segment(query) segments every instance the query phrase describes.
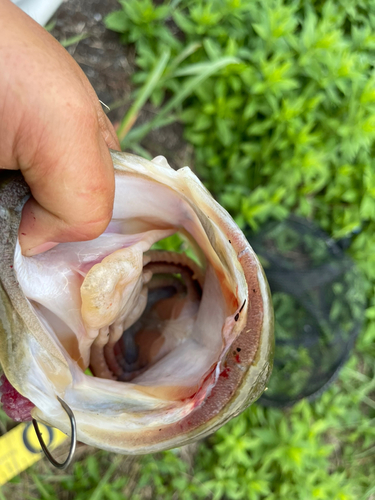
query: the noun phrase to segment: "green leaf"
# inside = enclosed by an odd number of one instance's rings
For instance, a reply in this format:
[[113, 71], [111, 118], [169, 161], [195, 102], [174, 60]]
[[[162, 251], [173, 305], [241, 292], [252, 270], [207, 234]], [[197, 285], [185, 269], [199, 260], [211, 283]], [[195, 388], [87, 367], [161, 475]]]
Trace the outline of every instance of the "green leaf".
[[222, 55], [222, 51], [220, 45], [214, 40], [210, 38], [205, 37], [203, 40], [203, 46], [208, 56], [211, 61], [215, 61], [219, 59]]
[[137, 98], [123, 119], [118, 129], [117, 133], [120, 141], [124, 139], [124, 138], [131, 128], [137, 117], [140, 110], [152, 93], [158, 83], [170, 57], [170, 51], [165, 50], [160, 57], [152, 72], [150, 74]]
[[117, 32], [122, 33], [126, 32], [129, 26], [129, 21], [128, 17], [125, 12], [121, 11], [110, 12], [104, 19], [105, 26], [109, 29]]
[[66, 48], [72, 45], [77, 44], [81, 41], [91, 36], [90, 33], [81, 33], [81, 34], [73, 36], [67, 39], [63, 40], [60, 41], [61, 45]]
[[195, 27], [194, 23], [190, 20], [183, 14], [180, 11], [176, 10], [173, 14], [173, 18], [178, 27], [184, 32], [188, 33], [189, 34], [194, 34], [195, 32]]
[[216, 121], [216, 126], [218, 130], [218, 137], [219, 139], [225, 147], [229, 146], [232, 142], [233, 136], [229, 125], [227, 121], [219, 118]]

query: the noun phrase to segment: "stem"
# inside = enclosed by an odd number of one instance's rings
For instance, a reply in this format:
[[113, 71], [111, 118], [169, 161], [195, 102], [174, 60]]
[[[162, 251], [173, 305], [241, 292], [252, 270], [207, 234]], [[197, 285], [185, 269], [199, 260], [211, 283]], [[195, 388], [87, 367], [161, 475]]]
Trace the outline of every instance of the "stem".
[[90, 497], [90, 500], [101, 500], [103, 497], [102, 492], [103, 488], [109, 481], [116, 470], [121, 461], [122, 457], [116, 457], [109, 467], [107, 471], [103, 477], [98, 484], [93, 493]]
[[[205, 80], [212, 75], [230, 64], [238, 64], [238, 59], [231, 57], [225, 57], [217, 61], [207, 64], [204, 70], [199, 74], [187, 80], [178, 93], [174, 95], [158, 113], [155, 117], [147, 123], [133, 130], [127, 139], [131, 142], [135, 140], [139, 141], [145, 137], [151, 130], [162, 126], [163, 122], [165, 123], [167, 114], [179, 105]], [[122, 149], [127, 145], [122, 143], [121, 143]]]
[[159, 82], [161, 76], [170, 58], [170, 51], [166, 49], [163, 53], [138, 94], [137, 98], [124, 117], [118, 129], [117, 134], [121, 143], [135, 122], [142, 107], [148, 99]]

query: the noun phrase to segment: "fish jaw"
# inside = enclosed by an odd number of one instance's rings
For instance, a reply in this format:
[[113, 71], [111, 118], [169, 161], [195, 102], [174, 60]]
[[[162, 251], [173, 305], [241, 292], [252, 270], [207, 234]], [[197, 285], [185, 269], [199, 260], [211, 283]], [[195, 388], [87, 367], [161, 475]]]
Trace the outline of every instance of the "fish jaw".
[[[146, 232], [161, 231], [163, 235], [172, 234], [178, 226], [190, 233], [206, 255], [207, 264], [206, 281], [212, 284], [204, 291], [198, 315], [202, 325], [218, 322], [220, 334], [215, 336], [216, 361], [211, 361], [205, 366], [195, 393], [185, 393], [177, 383], [177, 391], [163, 383], [155, 386], [147, 378], [147, 373], [139, 376], [139, 383], [127, 383], [86, 376], [84, 369], [88, 362], [87, 351], [95, 340], [86, 335], [85, 321], [77, 327], [78, 312], [71, 322], [78, 329], [76, 356], [74, 360], [48, 325], [48, 321], [38, 316], [35, 305], [41, 297], [26, 298], [18, 284], [23, 278], [19, 265], [16, 277], [14, 269], [1, 267], [2, 292], [2, 305], [8, 308], [5, 317], [14, 321], [14, 310], [18, 321], [11, 328], [3, 322], [0, 334], [0, 356], [6, 375], [17, 390], [36, 405], [33, 416], [68, 433], [69, 423], [56, 398], [57, 394], [67, 402], [75, 414], [78, 430], [78, 440], [118, 453], [141, 454], [182, 445], [211, 433], [254, 401], [263, 391], [270, 373], [273, 346], [272, 325], [272, 311], [267, 283], [257, 258], [241, 232], [230, 217], [213, 199], [188, 168], [173, 171], [160, 157], [151, 162], [132, 155], [112, 153], [116, 174], [116, 197], [113, 220], [105, 237], [109, 240], [125, 215], [127, 228], [132, 225], [137, 215], [128, 207], [125, 211], [120, 199], [124, 199], [123, 187], [130, 183], [137, 194], [142, 193], [144, 200], [138, 214]], [[9, 267], [15, 254], [17, 259], [22, 259], [15, 237], [21, 210], [4, 208], [12, 219], [13, 232], [10, 246], [4, 241], [1, 250], [10, 256]], [[202, 351], [209, 352], [212, 342], [211, 338], [202, 338], [200, 343], [184, 343], [198, 365]], [[59, 258], [59, 250], [72, 248], [58, 244], [56, 248], [31, 261], [33, 265], [46, 266], [47, 259]], [[218, 283], [223, 288], [217, 298], [225, 297], [220, 314], [211, 312], [210, 294], [217, 293]], [[173, 368], [177, 380], [184, 379], [184, 372], [179, 378], [172, 358], [168, 366]], [[155, 200], [154, 189], [160, 189], [161, 196]], [[78, 282], [76, 275], [72, 281], [72, 291]], [[150, 205], [154, 210], [154, 217], [150, 217]], [[181, 360], [185, 356], [181, 347]], [[162, 221], [162, 227], [154, 228]], [[23, 370], [16, 369], [21, 363]], [[85, 275], [87, 268], [80, 271]]]

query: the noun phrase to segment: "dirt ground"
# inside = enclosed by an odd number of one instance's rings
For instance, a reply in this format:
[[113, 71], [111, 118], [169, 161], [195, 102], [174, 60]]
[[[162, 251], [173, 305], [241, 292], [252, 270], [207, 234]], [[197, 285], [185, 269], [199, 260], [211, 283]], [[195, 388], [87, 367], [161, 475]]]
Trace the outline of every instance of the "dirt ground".
[[[107, 115], [115, 125], [121, 120], [132, 101], [131, 91], [132, 89], [131, 78], [136, 69], [134, 47], [121, 45], [119, 35], [106, 29], [103, 18], [110, 12], [119, 10], [120, 6], [117, 0], [65, 0], [52, 19], [54, 26], [50, 33], [61, 42], [70, 38], [75, 35], [88, 34], [88, 37], [66, 48], [81, 67], [90, 81], [100, 100], [113, 109]], [[192, 151], [182, 139], [183, 130], [181, 124], [174, 124], [160, 130], [152, 131], [142, 145], [154, 156], [162, 154], [167, 157], [172, 166], [177, 168], [187, 165], [192, 166]], [[146, 104], [138, 119], [138, 123], [143, 123], [152, 117], [158, 111]]]
[[[106, 29], [103, 20], [106, 15], [119, 7], [117, 0], [69, 0], [62, 3], [54, 17], [55, 25], [50, 33], [61, 42], [75, 35], [88, 34], [87, 38], [66, 48], [68, 51], [80, 65], [96, 91], [100, 100], [108, 105], [120, 100], [129, 99], [131, 90], [130, 79], [134, 69], [134, 59], [131, 48], [126, 48], [120, 44], [118, 35]], [[120, 120], [124, 112], [124, 106], [107, 114], [113, 122]]]

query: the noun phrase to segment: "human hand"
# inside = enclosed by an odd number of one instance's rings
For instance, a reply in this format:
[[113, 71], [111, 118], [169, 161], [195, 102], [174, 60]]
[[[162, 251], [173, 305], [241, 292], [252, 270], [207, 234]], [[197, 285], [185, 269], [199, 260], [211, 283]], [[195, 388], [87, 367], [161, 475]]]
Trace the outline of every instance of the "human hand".
[[114, 130], [102, 109], [95, 92], [80, 67], [62, 46], [47, 32], [8, 0], [0, 0], [0, 169], [20, 169], [34, 196], [24, 206], [19, 232], [19, 238], [23, 254], [30, 256], [47, 250], [59, 242], [88, 240], [99, 236], [106, 228], [111, 218], [114, 193], [114, 171], [108, 148], [121, 149]]

